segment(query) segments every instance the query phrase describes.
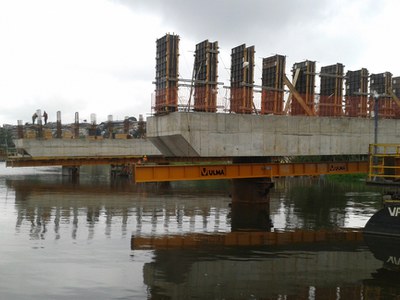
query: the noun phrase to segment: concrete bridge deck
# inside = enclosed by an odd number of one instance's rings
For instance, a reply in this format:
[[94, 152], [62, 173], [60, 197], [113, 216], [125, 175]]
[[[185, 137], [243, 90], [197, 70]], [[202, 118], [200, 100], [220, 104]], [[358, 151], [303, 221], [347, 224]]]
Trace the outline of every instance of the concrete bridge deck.
[[[174, 156], [183, 157], [187, 156], [214, 157], [218, 156], [227, 157], [310, 156], [331, 155], [368, 155], [369, 144], [374, 144], [374, 120], [366, 118], [293, 116], [263, 115], [227, 114], [196, 112], [176, 112], [165, 115], [147, 118], [147, 136], [161, 152], [164, 156]], [[400, 143], [400, 120], [394, 119], [379, 119], [379, 126], [378, 143]]]

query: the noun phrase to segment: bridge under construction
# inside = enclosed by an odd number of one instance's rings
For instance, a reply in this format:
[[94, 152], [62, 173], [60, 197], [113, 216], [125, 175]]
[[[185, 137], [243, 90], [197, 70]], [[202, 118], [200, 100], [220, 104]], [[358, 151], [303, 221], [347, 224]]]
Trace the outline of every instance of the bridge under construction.
[[[291, 81], [286, 74], [286, 58], [282, 54], [263, 58], [261, 86], [254, 83], [255, 47], [243, 45], [232, 48], [230, 86], [226, 87], [230, 92], [229, 106], [222, 109], [217, 98], [219, 87], [222, 83], [218, 82], [218, 42], [204, 41], [196, 45], [193, 78], [185, 80], [179, 77], [179, 36], [168, 34], [156, 41], [156, 68], [155, 95], [152, 106], [154, 115], [138, 126], [146, 125], [146, 132], [133, 139], [129, 132], [129, 123], [124, 123], [124, 133], [116, 133], [112, 121], [108, 121], [106, 138], [98, 133], [93, 122], [87, 136], [82, 137], [77, 120], [70, 131], [61, 129], [61, 112], [57, 116], [57, 128], [53, 131], [43, 124], [39, 113], [38, 122], [27, 131], [19, 120], [16, 141], [17, 154], [8, 158], [7, 165], [12, 167], [29, 166], [59, 165], [76, 168], [86, 164], [128, 165], [137, 182], [185, 180], [264, 178], [328, 174], [369, 173], [369, 178], [397, 176], [398, 148], [390, 147], [379, 148], [378, 144], [400, 144], [398, 132], [400, 125], [400, 79], [389, 72], [370, 75], [366, 68], [344, 73], [344, 65], [339, 63], [321, 67], [320, 73], [316, 72], [316, 63], [309, 60], [293, 64]], [[178, 103], [180, 86], [190, 86], [190, 93], [187, 103]], [[254, 102], [254, 95], [258, 91], [261, 95], [260, 108]], [[317, 85], [321, 88], [318, 94], [314, 91]], [[321, 80], [317, 84], [316, 79], [318, 73]]]

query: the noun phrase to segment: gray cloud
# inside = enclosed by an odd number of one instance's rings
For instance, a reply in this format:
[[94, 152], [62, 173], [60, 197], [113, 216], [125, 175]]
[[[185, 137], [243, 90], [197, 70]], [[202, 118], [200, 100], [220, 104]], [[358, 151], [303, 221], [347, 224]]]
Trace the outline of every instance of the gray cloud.
[[[206, 0], [202, 1], [172, 0], [167, 1], [161, 0], [142, 1], [128, 0], [113, 0], [127, 6], [135, 12], [151, 13], [160, 17], [167, 33], [174, 29], [183, 39], [190, 39], [197, 42], [207, 39], [219, 41], [220, 47], [228, 50], [242, 43], [256, 46], [256, 56], [261, 57], [268, 56], [273, 53], [280, 53], [296, 60], [308, 59], [332, 63], [355, 60], [360, 47], [364, 46], [363, 41], [358, 40], [357, 32], [353, 28], [352, 18], [342, 19], [340, 14], [346, 11], [346, 6], [357, 5], [357, 14], [372, 22], [383, 6], [371, 0], [350, 2], [342, 0], [318, 0], [291, 0], [287, 1], [261, 0], [236, 1], [230, 0]], [[338, 31], [343, 32], [333, 37], [322, 30], [324, 24], [334, 23], [337, 18]], [[347, 26], [342, 22], [348, 22]]]

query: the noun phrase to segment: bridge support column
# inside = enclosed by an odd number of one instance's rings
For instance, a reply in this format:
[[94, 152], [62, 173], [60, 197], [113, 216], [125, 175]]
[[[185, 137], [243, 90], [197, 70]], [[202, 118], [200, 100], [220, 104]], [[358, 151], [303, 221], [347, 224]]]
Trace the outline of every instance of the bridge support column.
[[252, 204], [259, 203], [269, 203], [269, 190], [273, 187], [273, 183], [269, 179], [265, 178], [253, 178], [249, 179], [232, 179], [232, 203], [248, 203]]
[[269, 231], [272, 227], [272, 223], [270, 218], [269, 197], [269, 192], [273, 185], [270, 179], [262, 179], [259, 178], [255, 179], [236, 179], [232, 180], [232, 193], [231, 216], [231, 223], [232, 231], [245, 230], [265, 230]]
[[62, 166], [62, 175], [64, 176], [68, 176], [72, 178], [76, 178], [80, 176], [79, 175], [80, 167], [78, 166]]

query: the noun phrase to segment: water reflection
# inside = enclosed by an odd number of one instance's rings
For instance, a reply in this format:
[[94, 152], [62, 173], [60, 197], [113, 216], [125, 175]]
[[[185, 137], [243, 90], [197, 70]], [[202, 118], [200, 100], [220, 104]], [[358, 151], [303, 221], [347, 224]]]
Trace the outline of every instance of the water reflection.
[[[388, 268], [382, 260], [364, 243], [359, 230], [380, 205], [381, 190], [367, 187], [363, 184], [348, 186], [319, 179], [297, 178], [276, 181], [275, 187], [270, 193], [270, 203], [255, 205], [231, 203], [229, 182], [199, 182], [135, 185], [123, 178], [93, 177], [73, 182], [64, 177], [44, 174], [40, 176], [9, 177], [0, 181], [3, 196], [8, 194], [3, 206], [18, 238], [31, 248], [20, 252], [31, 255], [30, 250], [40, 247], [54, 251], [50, 253], [54, 261], [61, 259], [68, 261], [78, 253], [80, 268], [88, 267], [92, 272], [99, 265], [105, 265], [103, 274], [119, 274], [122, 267], [128, 276], [121, 276], [126, 294], [144, 288], [148, 298], [256, 299], [378, 299], [365, 296], [391, 292], [397, 283], [393, 278], [385, 285]], [[53, 263], [46, 270], [47, 254], [39, 264], [43, 270], [41, 276], [48, 281], [53, 268], [58, 266]], [[93, 290], [101, 286], [107, 288], [110, 280], [106, 275], [93, 285]], [[75, 272], [76, 282], [80, 281], [81, 275]], [[79, 251], [67, 244], [80, 245]], [[14, 254], [12, 245], [7, 252]], [[116, 256], [120, 265], [113, 264]], [[30, 267], [33, 260], [27, 260]]]
[[303, 245], [279, 247], [237, 248], [205, 248], [188, 250], [170, 249], [159, 249], [155, 251], [154, 262], [144, 264], [144, 283], [150, 287], [151, 298], [156, 299], [179, 294], [182, 298], [219, 299], [289, 299], [293, 298], [298, 299], [366, 299], [362, 297], [368, 287], [359, 279], [370, 278], [372, 270], [379, 268], [379, 264], [361, 243], [350, 243], [339, 244], [315, 244], [310, 247]]
[[21, 227], [30, 225], [30, 237], [34, 239], [42, 239], [50, 235], [49, 226], [58, 240], [64, 228], [72, 227], [71, 236], [74, 239], [84, 234], [91, 240], [104, 223], [104, 234], [109, 237], [113, 234], [120, 235], [115, 231], [120, 226], [122, 235], [126, 235], [128, 231], [140, 234], [145, 233], [158, 234], [174, 232], [225, 231], [229, 228], [227, 217], [230, 199], [224, 184], [214, 187], [210, 184], [206, 193], [202, 192], [203, 184], [198, 185], [194, 184], [189, 190], [185, 187], [150, 184], [134, 185], [127, 179], [123, 178], [104, 184], [89, 182], [76, 183], [49, 178], [42, 178], [34, 180], [22, 180], [6, 179], [6, 186], [10, 189], [15, 191], [15, 206], [17, 214], [16, 227], [17, 232], [21, 232]]
[[217, 232], [259, 230], [266, 231], [277, 230], [312, 229], [362, 227], [380, 204], [377, 200], [381, 194], [365, 190], [365, 186], [354, 188], [350, 198], [343, 187], [326, 183], [317, 184], [298, 180], [287, 180], [277, 181], [275, 189], [270, 192], [270, 203], [251, 204], [247, 203], [232, 203], [228, 196], [230, 188], [228, 182], [194, 182], [182, 184], [143, 184], [135, 185], [128, 179], [89, 181], [82, 180], [75, 182], [56, 176], [41, 176], [21, 179], [5, 179], [7, 188], [15, 192], [16, 230], [20, 231], [22, 226], [30, 225], [30, 238], [35, 239], [43, 239], [54, 231], [54, 238], [59, 240], [63, 227], [72, 226], [71, 237], [75, 240], [79, 235], [86, 234], [88, 239], [93, 239], [97, 227], [104, 224], [104, 234], [109, 237], [114, 233], [125, 236], [133, 231], [136, 235], [145, 234], [164, 234], [194, 232]]

